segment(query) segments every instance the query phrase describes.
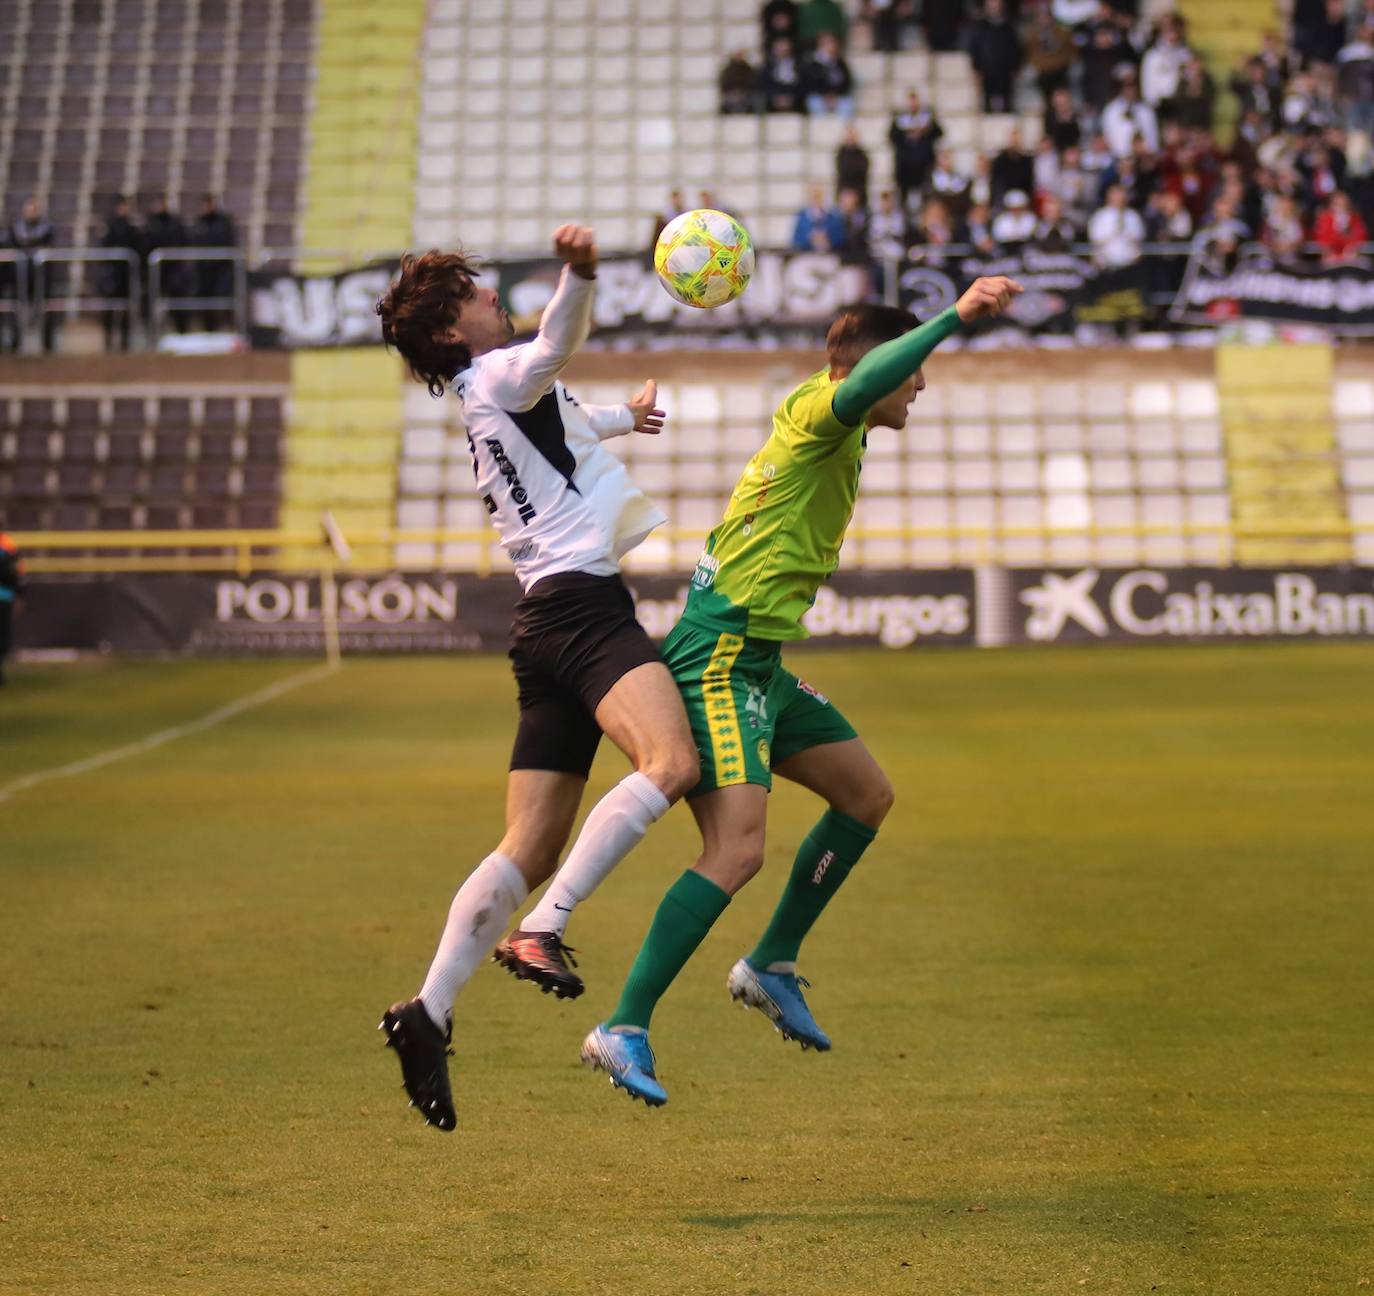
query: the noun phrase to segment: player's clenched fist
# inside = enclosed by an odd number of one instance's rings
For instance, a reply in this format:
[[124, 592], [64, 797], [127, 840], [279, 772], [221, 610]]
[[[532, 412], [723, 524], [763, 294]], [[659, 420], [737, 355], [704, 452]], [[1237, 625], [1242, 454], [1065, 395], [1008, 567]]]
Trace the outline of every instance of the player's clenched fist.
[[963, 323], [969, 324], [981, 319], [997, 316], [1005, 311], [1013, 299], [1024, 290], [1019, 283], [1005, 276], [979, 277], [956, 302], [956, 312]]
[[593, 278], [597, 264], [597, 250], [594, 231], [588, 227], [567, 224], [559, 227], [553, 233], [555, 253], [578, 274], [585, 278]]

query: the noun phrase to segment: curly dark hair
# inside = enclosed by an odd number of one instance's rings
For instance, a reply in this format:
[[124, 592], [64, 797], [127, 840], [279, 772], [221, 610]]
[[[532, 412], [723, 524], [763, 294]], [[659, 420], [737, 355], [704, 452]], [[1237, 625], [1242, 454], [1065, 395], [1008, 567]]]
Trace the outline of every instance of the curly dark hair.
[[455, 323], [461, 304], [473, 296], [478, 272], [475, 261], [462, 253], [447, 253], [431, 250], [420, 255], [407, 254], [401, 258], [399, 274], [375, 308], [381, 318], [383, 341], [400, 353], [415, 378], [426, 385], [432, 397], [442, 397], [449, 379], [472, 363], [469, 347], [444, 340], [443, 334]]

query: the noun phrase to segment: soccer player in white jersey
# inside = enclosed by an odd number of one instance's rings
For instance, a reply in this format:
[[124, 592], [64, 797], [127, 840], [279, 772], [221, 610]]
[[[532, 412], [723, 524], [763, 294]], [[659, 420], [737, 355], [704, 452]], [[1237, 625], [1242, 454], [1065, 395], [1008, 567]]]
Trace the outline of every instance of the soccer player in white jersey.
[[524, 591], [515, 611], [510, 654], [518, 687], [519, 719], [508, 779], [505, 835], [459, 888], [426, 980], [417, 997], [388, 1009], [381, 1026], [399, 1056], [406, 1090], [428, 1124], [451, 1131], [456, 1122], [446, 1062], [454, 997], [489, 953], [527, 893], [551, 876], [570, 833], [601, 734], [606, 733], [636, 767], [592, 809], [554, 884], [500, 951], [500, 962], [561, 996], [581, 993], [581, 982], [567, 967], [562, 939], [568, 915], [699, 777], [698, 757], [677, 687], [636, 617], [632, 599], [619, 574], [619, 559], [665, 520], [601, 440], [633, 431], [656, 433], [664, 422], [653, 382], [624, 406], [583, 406], [558, 377], [589, 332], [598, 254], [592, 230], [566, 224], [553, 233], [554, 248], [565, 267], [533, 341], [508, 347], [514, 328], [494, 289], [477, 285], [474, 263], [461, 254], [433, 252], [403, 258], [399, 275], [377, 307], [385, 338], [436, 398], [450, 391], [461, 403], [480, 494]]

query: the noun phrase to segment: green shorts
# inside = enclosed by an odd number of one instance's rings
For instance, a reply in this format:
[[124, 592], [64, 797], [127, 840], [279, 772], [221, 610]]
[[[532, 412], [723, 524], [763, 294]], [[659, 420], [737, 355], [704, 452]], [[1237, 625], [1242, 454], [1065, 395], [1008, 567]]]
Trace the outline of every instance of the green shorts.
[[772, 765], [809, 748], [856, 738], [856, 731], [826, 697], [782, 667], [780, 643], [718, 632], [682, 619], [662, 645], [661, 653], [680, 690], [701, 760], [701, 778], [689, 798], [731, 785], [752, 784], [772, 788]]

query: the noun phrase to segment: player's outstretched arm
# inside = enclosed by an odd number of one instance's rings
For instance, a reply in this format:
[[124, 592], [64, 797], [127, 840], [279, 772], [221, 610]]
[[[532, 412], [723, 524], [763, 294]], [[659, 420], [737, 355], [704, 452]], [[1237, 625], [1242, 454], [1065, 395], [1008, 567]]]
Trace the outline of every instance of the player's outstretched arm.
[[635, 431], [653, 435], [659, 434], [663, 427], [667, 412], [656, 406], [657, 396], [656, 382], [650, 378], [636, 396], [624, 404], [608, 406], [582, 405], [590, 424], [601, 440]]
[[836, 389], [832, 402], [834, 414], [846, 426], [857, 426], [868, 409], [896, 389], [919, 369], [938, 345], [962, 327], [1003, 312], [1022, 290], [1020, 283], [1003, 276], [977, 279], [955, 304], [928, 322], [891, 341], [881, 344], [865, 354]]
[[518, 410], [530, 408], [542, 398], [589, 334], [598, 255], [594, 231], [587, 227], [566, 224], [553, 231], [554, 251], [565, 264], [559, 285], [542, 316], [538, 334], [530, 344], [509, 351], [500, 396]]

